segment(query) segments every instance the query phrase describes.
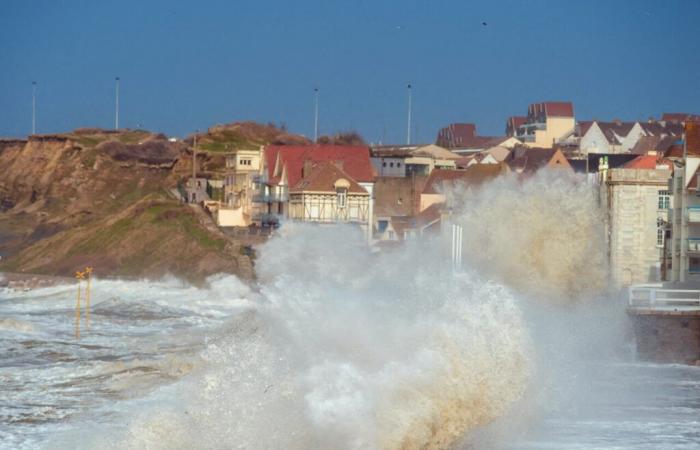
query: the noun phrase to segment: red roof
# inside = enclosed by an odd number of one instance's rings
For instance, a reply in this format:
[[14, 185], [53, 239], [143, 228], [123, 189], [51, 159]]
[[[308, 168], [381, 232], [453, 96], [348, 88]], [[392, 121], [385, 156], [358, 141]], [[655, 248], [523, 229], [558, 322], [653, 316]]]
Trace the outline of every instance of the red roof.
[[504, 164], [476, 164], [468, 167], [466, 170], [440, 169], [434, 169], [431, 173], [424, 187], [423, 194], [439, 194], [445, 188], [456, 183], [460, 183], [471, 186], [477, 186], [485, 182], [493, 179], [505, 173]]
[[529, 115], [537, 115], [542, 114], [548, 117], [556, 116], [557, 117], [574, 117], [574, 113], [573, 104], [570, 102], [551, 102], [544, 102], [531, 104], [529, 108]]
[[471, 123], [453, 123], [439, 130], [436, 142], [436, 145], [448, 148], [460, 147], [476, 135], [476, 125]]
[[334, 162], [341, 166], [343, 171], [358, 182], [372, 182], [374, 178], [369, 153], [369, 148], [365, 146], [308, 145], [304, 146], [281, 146], [267, 145], [265, 149], [265, 157], [267, 166], [268, 184], [279, 183], [283, 170], [286, 174], [288, 186], [295, 186], [302, 177], [304, 161], [319, 162]]
[[290, 192], [336, 192], [336, 182], [341, 179], [347, 180], [349, 185], [348, 190], [349, 193], [367, 194], [369, 193], [362, 187], [348, 174], [334, 163], [327, 161], [312, 163], [309, 173], [304, 174], [304, 177], [297, 183], [290, 188]]
[[657, 156], [653, 155], [642, 155], [630, 161], [623, 165], [623, 169], [657, 169], [657, 166], [665, 165], [670, 170], [672, 170], [672, 163], [667, 160], [658, 160]]
[[676, 122], [684, 122], [690, 120], [696, 120], [700, 118], [700, 115], [687, 113], [663, 113], [661, 121]]

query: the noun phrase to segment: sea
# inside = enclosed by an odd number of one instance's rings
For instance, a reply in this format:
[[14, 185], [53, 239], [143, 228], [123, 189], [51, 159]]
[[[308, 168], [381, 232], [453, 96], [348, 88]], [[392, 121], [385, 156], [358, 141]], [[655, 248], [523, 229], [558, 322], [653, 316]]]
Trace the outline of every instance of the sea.
[[[257, 294], [232, 276], [212, 278], [207, 288], [197, 288], [171, 278], [154, 282], [136, 281], [94, 280], [92, 287], [89, 323], [83, 308], [80, 320], [80, 337], [76, 337], [76, 305], [77, 285], [63, 285], [27, 291], [0, 291], [0, 449], [16, 449], [94, 447], [109, 449], [112, 442], [96, 440], [97, 430], [109, 430], [104, 436], [133, 434], [133, 439], [144, 448], [161, 448], [161, 430], [148, 433], [129, 431], [142, 412], [159, 408], [159, 402], [186, 387], [187, 377], [207, 377], [207, 361], [207, 347], [214, 346], [230, 330], [232, 318], [250, 315]], [[700, 367], [637, 362], [631, 356], [611, 360], [586, 362], [585, 387], [544, 412], [539, 407], [535, 417], [529, 417], [522, 404], [509, 414], [502, 428], [492, 423], [474, 433], [477, 438], [456, 444], [454, 448], [559, 449], [695, 449], [700, 447]], [[201, 440], [201, 448], [269, 448], [225, 434], [217, 441]], [[372, 444], [342, 442], [338, 448], [372, 448]], [[220, 432], [220, 426], [199, 425], [195, 430], [211, 428], [210, 433]], [[517, 426], [512, 427], [513, 416], [522, 414]], [[172, 442], [162, 448], [186, 448]], [[206, 416], [206, 405], [195, 406]]]
[[624, 297], [609, 284], [603, 221], [596, 192], [582, 180], [540, 175], [527, 180], [505, 179], [478, 190], [458, 189], [447, 196], [453, 206], [451, 221], [463, 225], [463, 261], [450, 260], [452, 242], [447, 235], [407, 241], [393, 250], [371, 252], [359, 227], [284, 224], [274, 237], [255, 251], [256, 282], [244, 283], [232, 275], [216, 275], [197, 287], [171, 277], [154, 280], [119, 280], [103, 278], [97, 266], [91, 284], [89, 315], [82, 283], [80, 309], [77, 313], [77, 283], [19, 291], [6, 288], [0, 291], [0, 449], [404, 449], [700, 449], [700, 367], [656, 364], [638, 360]]

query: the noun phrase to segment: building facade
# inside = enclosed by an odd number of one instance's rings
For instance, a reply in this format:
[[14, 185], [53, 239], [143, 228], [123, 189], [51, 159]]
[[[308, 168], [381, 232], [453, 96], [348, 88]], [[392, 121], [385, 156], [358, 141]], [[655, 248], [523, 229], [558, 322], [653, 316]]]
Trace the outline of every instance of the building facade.
[[605, 170], [604, 176], [600, 178], [602, 184], [601, 189], [607, 209], [608, 243], [611, 277], [616, 286], [626, 286], [636, 283], [658, 282], [662, 280], [663, 276], [661, 263], [664, 255], [665, 246], [669, 244], [666, 238], [666, 222], [672, 197], [668, 189], [668, 182], [672, 174], [670, 169], [662, 164], [653, 169], [640, 169], [622, 168]]

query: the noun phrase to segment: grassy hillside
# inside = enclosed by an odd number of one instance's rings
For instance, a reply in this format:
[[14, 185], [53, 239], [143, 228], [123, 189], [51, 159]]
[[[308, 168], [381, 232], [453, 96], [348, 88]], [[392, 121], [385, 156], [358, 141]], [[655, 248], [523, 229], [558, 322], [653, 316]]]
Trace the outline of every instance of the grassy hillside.
[[175, 168], [188, 151], [186, 144], [169, 142], [165, 137], [142, 131], [77, 130], [67, 134], [35, 137], [25, 142], [0, 142], [0, 233], [0, 270], [71, 276], [74, 271], [87, 265], [93, 265], [98, 276], [155, 277], [171, 273], [193, 281], [200, 281], [207, 275], [219, 272], [235, 273], [247, 277], [252, 275], [238, 244], [218, 231], [203, 214], [173, 198], [171, 191], [183, 176]]

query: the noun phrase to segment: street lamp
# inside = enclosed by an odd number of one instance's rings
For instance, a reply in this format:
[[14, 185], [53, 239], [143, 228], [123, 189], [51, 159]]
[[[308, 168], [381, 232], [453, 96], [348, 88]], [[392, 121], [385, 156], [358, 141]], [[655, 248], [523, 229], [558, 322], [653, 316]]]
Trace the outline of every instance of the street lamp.
[[115, 89], [116, 87], [115, 94], [115, 130], [119, 130], [119, 91], [120, 77], [115, 77]]
[[408, 106], [407, 129], [407, 145], [410, 145], [411, 141], [411, 124], [412, 102], [412, 90], [411, 92], [412, 87], [410, 83], [407, 85], [408, 95]]
[[37, 82], [33, 80], [32, 85], [32, 135], [36, 134], [36, 98]]
[[317, 86], [316, 88], [314, 88], [315, 107], [314, 118], [314, 143], [317, 143], [318, 135], [318, 131], [319, 109], [319, 90]]

